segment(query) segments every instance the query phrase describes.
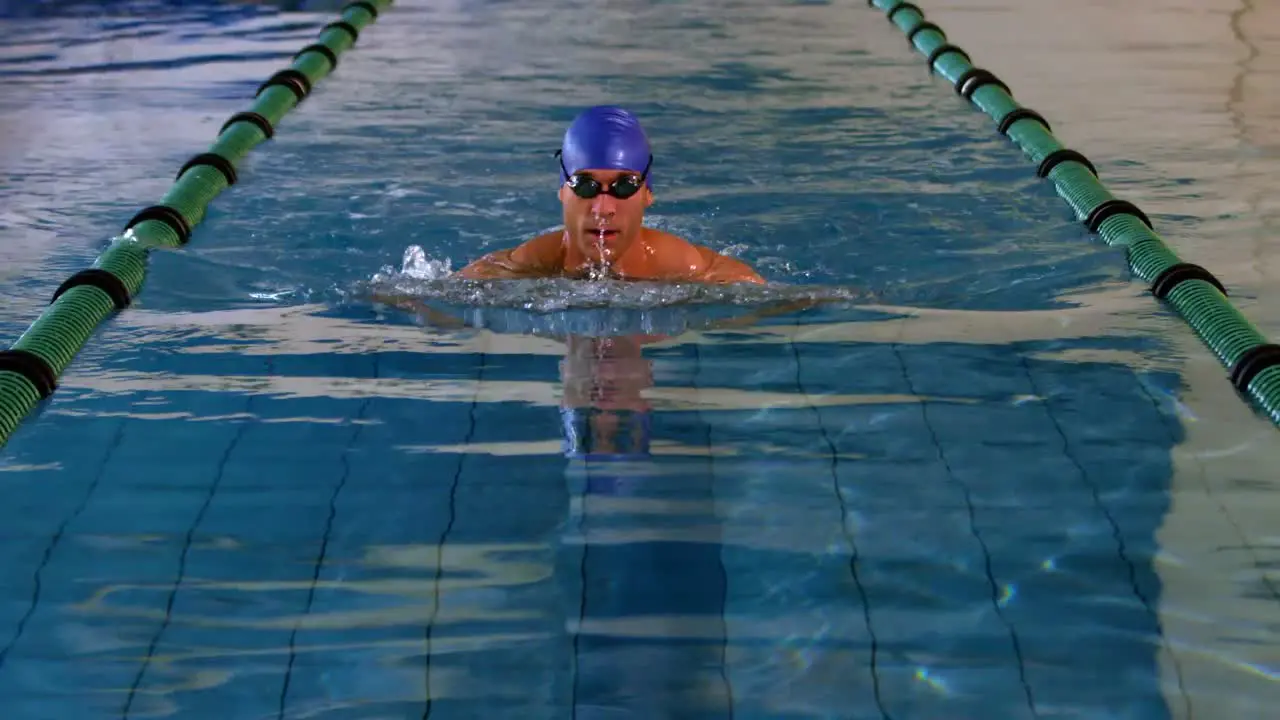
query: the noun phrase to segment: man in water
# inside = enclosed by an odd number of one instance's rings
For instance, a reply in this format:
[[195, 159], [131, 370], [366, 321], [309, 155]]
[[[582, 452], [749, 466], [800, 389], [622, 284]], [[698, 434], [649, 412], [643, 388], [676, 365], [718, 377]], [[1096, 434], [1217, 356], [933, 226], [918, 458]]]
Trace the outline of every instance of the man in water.
[[458, 271], [459, 278], [517, 278], [540, 277], [610, 278], [626, 280], [725, 283], [763, 283], [764, 279], [746, 264], [676, 236], [642, 225], [644, 212], [653, 202], [649, 173], [653, 158], [648, 140], [636, 117], [622, 108], [598, 105], [583, 112], [567, 128], [559, 155], [561, 169], [559, 196], [563, 210], [563, 228], [536, 237], [514, 248], [489, 253]]

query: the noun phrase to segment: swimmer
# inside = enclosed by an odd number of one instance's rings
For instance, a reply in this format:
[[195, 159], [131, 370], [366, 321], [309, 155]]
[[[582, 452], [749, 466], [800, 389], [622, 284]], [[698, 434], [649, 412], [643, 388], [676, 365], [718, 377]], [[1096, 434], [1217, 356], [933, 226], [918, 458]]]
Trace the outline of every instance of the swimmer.
[[597, 105], [582, 112], [568, 127], [558, 156], [561, 170], [558, 194], [563, 209], [563, 227], [528, 240], [517, 247], [488, 253], [460, 270], [457, 277], [475, 279], [548, 277], [720, 283], [765, 283], [762, 277], [746, 264], [669, 233], [643, 226], [644, 212], [653, 202], [650, 174], [653, 158], [648, 140], [636, 117], [622, 108]]

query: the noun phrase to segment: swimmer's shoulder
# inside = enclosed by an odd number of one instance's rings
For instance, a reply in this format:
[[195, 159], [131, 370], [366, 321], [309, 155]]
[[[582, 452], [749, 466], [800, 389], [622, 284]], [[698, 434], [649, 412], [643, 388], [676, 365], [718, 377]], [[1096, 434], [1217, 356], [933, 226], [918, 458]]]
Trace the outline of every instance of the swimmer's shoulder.
[[522, 266], [543, 271], [553, 271], [557, 272], [563, 269], [565, 249], [563, 229], [558, 229], [534, 237], [511, 250], [511, 257], [514, 262]]
[[459, 271], [458, 276], [466, 278], [510, 278], [531, 277], [559, 273], [563, 268], [563, 230], [559, 230], [539, 235], [515, 247], [494, 251], [481, 257]]
[[661, 259], [663, 273], [698, 282], [730, 283], [745, 282], [763, 284], [764, 280], [757, 272], [744, 262], [717, 252], [710, 248], [661, 230], [649, 229], [651, 245], [660, 250], [657, 254]]

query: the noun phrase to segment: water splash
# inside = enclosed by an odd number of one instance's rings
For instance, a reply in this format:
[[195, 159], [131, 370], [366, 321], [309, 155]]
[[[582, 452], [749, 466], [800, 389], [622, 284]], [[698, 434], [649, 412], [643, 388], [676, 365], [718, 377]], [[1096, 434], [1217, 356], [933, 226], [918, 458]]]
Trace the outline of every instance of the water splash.
[[[410, 245], [404, 252], [400, 273], [406, 277], [424, 280], [433, 280], [445, 278], [452, 274], [451, 259], [447, 258], [440, 260], [429, 259], [423, 249], [416, 245]], [[387, 267], [382, 272], [395, 272], [391, 268]]]
[[722, 285], [682, 282], [648, 282], [595, 279], [548, 278], [475, 280], [456, 277], [450, 270], [450, 259], [430, 259], [421, 247], [407, 247], [400, 270], [387, 266], [367, 281], [352, 288], [346, 299], [373, 301], [415, 311], [437, 324], [483, 328], [496, 332], [558, 336], [573, 334], [599, 336], [640, 333], [670, 335], [739, 323], [760, 314], [777, 315], [819, 306], [844, 306], [865, 304], [872, 299], [868, 292], [859, 288], [806, 286], [773, 283], [764, 285], [744, 284]]
[[597, 227], [596, 239], [596, 258], [587, 266], [587, 280], [592, 281], [600, 281], [608, 279], [610, 275], [612, 258], [611, 253], [607, 254], [605, 238], [608, 219], [596, 212], [592, 212]]
[[806, 301], [816, 304], [865, 303], [873, 299], [865, 289], [851, 287], [790, 285], [781, 283], [720, 285], [703, 283], [622, 281], [606, 277], [599, 279], [542, 278], [473, 280], [454, 277], [450, 259], [432, 259], [417, 245], [406, 249], [400, 270], [387, 266], [355, 290], [355, 295], [374, 295], [386, 299], [434, 301], [471, 307], [510, 308], [543, 313], [596, 308], [644, 309], [690, 305], [709, 305], [748, 307], [784, 302]]

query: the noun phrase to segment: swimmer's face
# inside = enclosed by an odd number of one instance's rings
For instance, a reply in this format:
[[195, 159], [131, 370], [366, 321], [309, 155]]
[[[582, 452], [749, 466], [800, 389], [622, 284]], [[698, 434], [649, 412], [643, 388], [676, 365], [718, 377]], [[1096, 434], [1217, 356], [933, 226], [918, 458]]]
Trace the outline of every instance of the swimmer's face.
[[[623, 255], [639, 235], [645, 210], [653, 203], [653, 196], [648, 187], [643, 187], [632, 196], [623, 199], [601, 192], [591, 199], [577, 196], [567, 183], [561, 183], [559, 196], [563, 209], [563, 222], [572, 243], [590, 260], [612, 262]], [[639, 179], [641, 172], [611, 170], [582, 170], [575, 175], [588, 176], [607, 188], [622, 178]]]

